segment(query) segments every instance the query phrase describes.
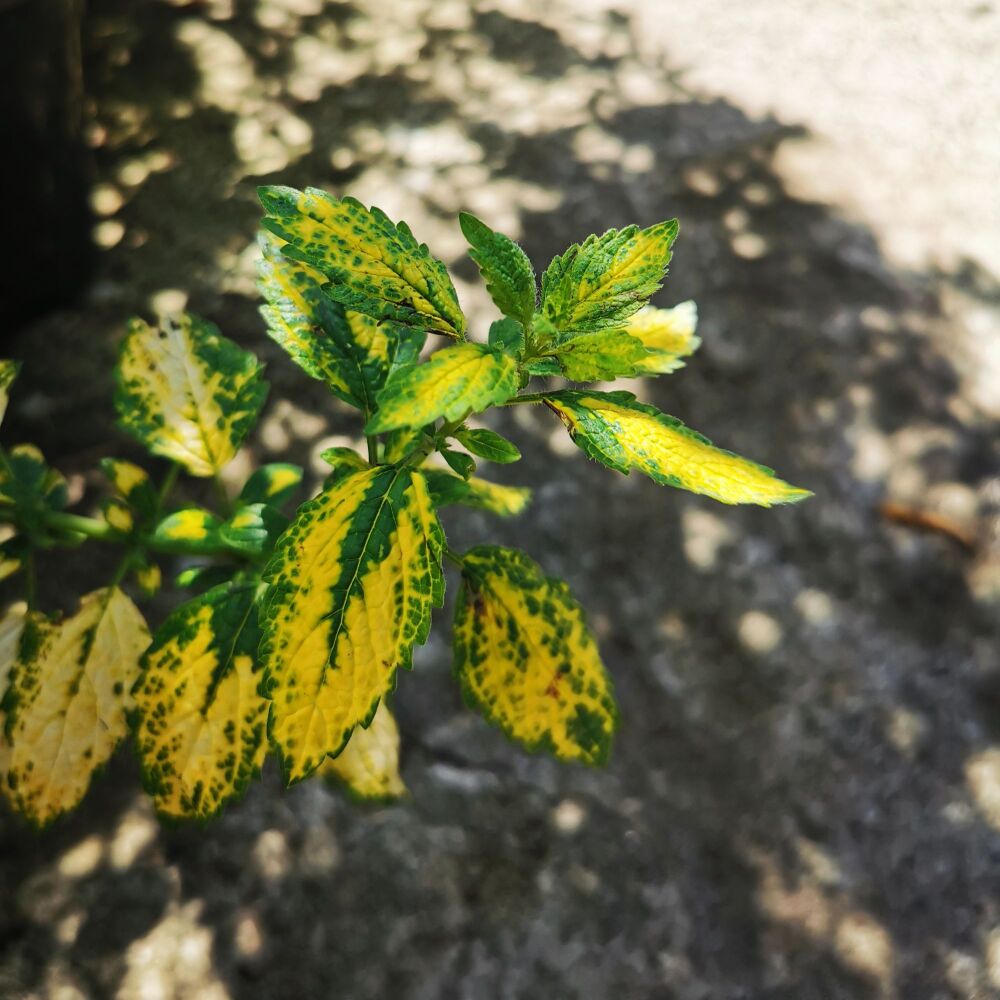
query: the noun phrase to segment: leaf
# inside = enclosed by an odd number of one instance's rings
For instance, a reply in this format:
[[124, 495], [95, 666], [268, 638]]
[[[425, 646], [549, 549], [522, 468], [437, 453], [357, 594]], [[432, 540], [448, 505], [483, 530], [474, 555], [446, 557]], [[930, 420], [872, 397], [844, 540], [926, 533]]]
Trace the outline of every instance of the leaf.
[[120, 424], [153, 452], [181, 463], [194, 476], [213, 476], [231, 460], [255, 422], [267, 393], [261, 366], [255, 357], [221, 335], [215, 326], [186, 313], [175, 324], [167, 323], [158, 331], [139, 319], [132, 320], [118, 360], [115, 402]]
[[126, 537], [131, 534], [135, 526], [132, 511], [125, 502], [115, 497], [111, 497], [105, 500], [102, 506], [102, 512], [105, 520], [109, 526], [121, 535]]
[[506, 486], [475, 477], [465, 480], [447, 471], [436, 469], [423, 469], [422, 473], [426, 480], [435, 508], [455, 504], [483, 509], [500, 516], [515, 516], [525, 509], [531, 498], [531, 490], [525, 487]]
[[583, 334], [567, 341], [560, 347], [556, 357], [563, 375], [572, 381], [585, 382], [633, 376], [638, 372], [649, 353], [640, 341], [619, 329], [612, 329]]
[[266, 752], [267, 700], [259, 693], [260, 669], [256, 654], [260, 636], [254, 583], [225, 583], [178, 607], [158, 631], [142, 663], [142, 673], [135, 687], [135, 708], [131, 719], [143, 772], [143, 782], [158, 812], [166, 816], [207, 819], [217, 814], [226, 803], [242, 795], [252, 777], [258, 773]]
[[542, 278], [541, 315], [563, 338], [577, 333], [619, 326], [633, 314], [659, 289], [671, 257], [671, 248], [680, 227], [675, 219], [641, 230], [633, 225], [620, 230], [609, 230], [600, 236], [592, 235], [581, 245], [573, 245], [562, 255], [554, 258]]
[[313, 187], [301, 192], [288, 187], [266, 186], [257, 190], [266, 215], [262, 225], [287, 242], [281, 253], [315, 268], [329, 281], [325, 293], [348, 309], [373, 317], [462, 338], [466, 325], [453, 284], [443, 263], [430, 256], [426, 246], [417, 243], [405, 223], [395, 224], [377, 208], [368, 209], [353, 198], [338, 199]]
[[238, 497], [238, 503], [245, 505], [260, 503], [266, 503], [276, 508], [281, 507], [295, 492], [303, 479], [303, 469], [299, 466], [287, 463], [272, 463], [260, 467], [247, 480]]
[[645, 374], [666, 374], [684, 366], [683, 358], [693, 354], [702, 343], [695, 333], [697, 322], [697, 306], [690, 300], [668, 309], [646, 306], [629, 319], [625, 329], [628, 334], [642, 342], [649, 352], [637, 365], [638, 372]]
[[209, 511], [198, 508], [188, 508], [172, 513], [159, 522], [152, 535], [152, 540], [163, 549], [187, 553], [201, 552], [205, 553], [216, 552], [225, 546], [219, 534], [223, 523], [218, 517]]
[[473, 458], [463, 453], [447, 448], [439, 449], [441, 455], [444, 460], [453, 471], [464, 479], [468, 479], [476, 470], [476, 464]]
[[370, 464], [353, 448], [340, 446], [328, 448], [322, 452], [320, 457], [330, 465], [333, 471], [327, 478], [325, 485], [329, 485], [338, 480], [354, 472], [370, 469]]
[[[18, 602], [7, 609], [0, 620], [0, 706], [2, 706], [9, 683], [10, 675], [18, 654], [21, 636], [25, 625], [27, 607], [24, 602]], [[3, 754], [3, 714], [0, 712], [0, 754]]]
[[775, 477], [773, 470], [713, 446], [711, 442], [676, 419], [638, 401], [629, 393], [619, 392], [611, 393], [565, 391], [545, 395], [544, 402], [562, 419], [575, 443], [592, 458], [611, 468], [626, 474], [633, 468], [647, 475], [660, 485], [668, 485], [706, 495], [726, 504], [752, 503], [764, 506], [798, 501], [812, 495], [809, 491], [795, 487]]
[[20, 362], [9, 360], [0, 360], [0, 421], [1, 423], [5, 415], [9, 400], [9, 391], [11, 386], [18, 374], [21, 366]]
[[269, 334], [308, 375], [326, 383], [335, 395], [351, 405], [366, 411], [373, 411], [375, 397], [391, 370], [397, 365], [416, 361], [425, 338], [422, 332], [387, 322], [380, 323], [358, 312], [348, 312], [326, 294], [327, 279], [316, 270], [283, 254], [281, 241], [267, 233], [260, 235], [263, 258], [259, 268], [259, 288], [267, 302], [261, 309]]
[[520, 246], [508, 237], [492, 230], [484, 223], [471, 214], [462, 212], [459, 216], [461, 229], [470, 245], [470, 256], [477, 265], [486, 283], [488, 292], [496, 305], [505, 316], [513, 318], [526, 327], [530, 325], [536, 302], [536, 282], [532, 265]]
[[145, 597], [155, 596], [162, 587], [162, 574], [159, 565], [155, 564], [139, 565], [134, 572], [136, 583]]
[[539, 566], [518, 550], [482, 545], [463, 555], [463, 585], [457, 606], [454, 633], [455, 671], [467, 700], [510, 737], [531, 750], [545, 750], [564, 760], [577, 760], [590, 764], [606, 763], [618, 718], [611, 682], [603, 666], [596, 643], [586, 627], [582, 611], [563, 582], [545, 577]]
[[195, 589], [204, 591], [229, 581], [235, 576], [236, 568], [232, 565], [226, 565], [211, 564], [191, 566], [178, 573], [175, 582], [178, 587]]
[[499, 464], [510, 464], [520, 459], [521, 453], [515, 445], [499, 434], [489, 429], [465, 429], [457, 430], [455, 437], [468, 451], [477, 456]]
[[218, 537], [228, 549], [252, 556], [259, 556], [269, 551], [283, 530], [288, 526], [289, 518], [276, 508], [264, 503], [255, 503], [243, 506], [234, 513], [218, 530]]
[[440, 606], [443, 598], [443, 577], [440, 563], [444, 539], [422, 475], [414, 470], [383, 466], [347, 475], [300, 508], [295, 520], [279, 541], [264, 575], [269, 587], [262, 618], [266, 690], [272, 702], [268, 733], [278, 749], [287, 780], [292, 783], [309, 775], [325, 757], [339, 754], [355, 726], [370, 721], [380, 699], [392, 689], [397, 668], [410, 666], [413, 646], [426, 641], [432, 606]]
[[28, 617], [2, 705], [7, 714], [5, 740], [0, 741], [0, 770], [4, 775], [2, 789], [13, 807], [40, 828], [79, 803], [86, 792], [94, 771], [105, 763], [126, 732], [126, 711], [131, 703], [131, 688], [139, 671], [139, 657], [149, 644], [149, 633], [140, 611], [119, 588], [106, 588], [83, 597], [78, 613], [56, 625], [37, 615]]
[[158, 496], [146, 471], [133, 463], [115, 458], [105, 458], [100, 461], [100, 467], [113, 486], [136, 512], [143, 518], [153, 517], [158, 507]]
[[317, 769], [316, 775], [342, 783], [357, 799], [378, 802], [392, 800], [405, 795], [407, 791], [399, 772], [399, 731], [394, 717], [383, 701], [377, 710], [368, 728], [356, 727], [341, 754], [335, 758], [327, 758]]
[[[61, 510], [66, 506], [68, 497], [66, 480], [61, 473], [46, 464], [43, 454], [36, 446], [29, 444], [20, 444], [9, 450], [5, 466], [0, 473], [0, 506], [12, 506], [18, 509], [17, 521], [34, 520], [40, 510]], [[40, 533], [43, 527], [39, 524], [37, 529]]]
[[517, 363], [513, 358], [496, 352], [483, 345], [466, 342], [437, 351], [424, 363], [401, 367], [390, 376], [378, 399], [378, 410], [365, 429], [367, 434], [376, 434], [401, 427], [417, 428], [431, 423], [441, 416], [452, 422], [506, 400], [517, 393], [519, 382]]
[[521, 323], [508, 317], [492, 322], [488, 334], [488, 343], [490, 347], [516, 357], [523, 355], [525, 346], [524, 329]]

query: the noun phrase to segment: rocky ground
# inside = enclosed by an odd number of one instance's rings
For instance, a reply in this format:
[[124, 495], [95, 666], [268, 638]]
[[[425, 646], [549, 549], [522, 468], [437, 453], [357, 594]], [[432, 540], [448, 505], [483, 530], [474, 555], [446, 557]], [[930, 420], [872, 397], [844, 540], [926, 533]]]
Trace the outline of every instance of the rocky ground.
[[[0, 997], [147, 1000], [618, 998], [622, 1000], [969, 1000], [1000, 995], [1000, 656], [998, 650], [997, 284], [977, 188], [990, 144], [977, 133], [967, 152], [971, 190], [939, 170], [906, 178], [905, 138], [861, 144], [855, 199], [836, 204], [851, 135], [837, 115], [884, 122], [884, 101], [866, 106], [863, 85], [807, 110], [823, 79], [809, 52], [827, 51], [811, 29], [795, 66], [795, 20], [785, 24], [769, 82], [752, 85], [767, 56], [758, 36], [723, 30], [719, 3], [706, 4], [705, 39], [691, 10], [677, 14], [677, 35], [651, 2], [613, 10], [600, 3], [432, 0], [93, 1], [86, 38], [103, 265], [86, 303], [20, 333], [24, 378], [5, 432], [40, 443], [84, 491], [97, 456], [133, 452], [112, 425], [109, 368], [126, 316], [189, 305], [268, 360], [273, 397], [247, 463], [289, 456], [305, 462], [358, 429], [264, 339], [253, 288], [256, 183], [313, 184], [379, 204], [453, 265], [460, 296], [477, 323], [489, 314], [454, 218], [461, 206], [520, 239], [537, 265], [592, 230], [677, 216], [683, 228], [661, 304], [697, 299], [704, 347], [681, 373], [633, 389], [726, 446], [756, 458], [817, 493], [807, 504], [772, 511], [727, 508], [587, 463], [548, 414], [521, 407], [495, 425], [519, 441], [526, 458], [502, 477], [536, 487], [534, 507], [517, 523], [449, 511], [446, 527], [456, 547], [488, 538], [522, 546], [572, 586], [589, 613], [616, 684], [624, 720], [610, 767], [592, 772], [525, 755], [462, 708], [450, 675], [446, 613], [397, 694], [411, 798], [391, 808], [361, 808], [314, 781], [283, 792], [274, 771], [208, 828], [160, 828], [141, 797], [131, 754], [120, 753], [77, 812], [40, 836], [0, 815]], [[903, 260], [909, 207], [929, 204], [928, 184], [955, 210], [940, 260], [926, 246]], [[884, 500], [947, 516], [972, 547], [892, 523], [878, 511]], [[79, 566], [50, 565], [45, 593], [53, 607], [100, 581], [101, 558]], [[869, 4], [886, 59], [896, 25], [927, 5]], [[960, 22], [929, 65], [987, 58]], [[987, 4], [968, 10], [979, 41], [997, 26]], [[865, 189], [867, 174], [877, 192], [897, 176], [898, 209]], [[956, 108], [974, 108], [964, 69], [956, 78]], [[977, 98], [997, 103], [988, 77], [974, 74]], [[979, 256], [956, 254], [966, 230]], [[835, 15], [821, 3], [813, 29]], [[882, 65], [871, 88], [893, 79]]]

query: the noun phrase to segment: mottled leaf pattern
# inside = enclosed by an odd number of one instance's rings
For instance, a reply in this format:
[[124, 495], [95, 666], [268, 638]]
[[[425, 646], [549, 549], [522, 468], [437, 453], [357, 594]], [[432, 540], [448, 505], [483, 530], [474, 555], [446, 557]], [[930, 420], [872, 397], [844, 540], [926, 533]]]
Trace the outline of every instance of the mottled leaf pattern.
[[186, 313], [174, 323], [165, 323], [158, 331], [139, 319], [133, 319], [118, 362], [118, 383], [115, 400], [121, 426], [134, 435], [153, 452], [181, 463], [194, 476], [212, 476], [231, 460], [254, 423], [268, 391], [258, 360], [221, 335], [215, 326]]
[[395, 719], [383, 701], [377, 710], [368, 728], [356, 727], [343, 751], [336, 757], [326, 759], [317, 770], [317, 775], [342, 783], [355, 798], [368, 801], [384, 801], [398, 798], [407, 792], [399, 772], [400, 737]]
[[400, 368], [391, 375], [378, 398], [379, 410], [366, 427], [366, 433], [374, 434], [402, 427], [421, 427], [441, 417], [452, 421], [507, 400], [517, 392], [519, 379], [516, 360], [482, 345], [467, 342], [437, 351], [425, 363]]
[[262, 620], [264, 639], [261, 651], [266, 671], [266, 689], [272, 702], [269, 730], [289, 782], [303, 779], [326, 757], [340, 752], [355, 726], [370, 721], [380, 699], [392, 688], [397, 668], [410, 666], [413, 646], [426, 640], [432, 608], [443, 600], [443, 579], [440, 562], [444, 539], [421, 473], [402, 468], [378, 467], [344, 476], [299, 509], [296, 519], [279, 541], [264, 576], [270, 587]]
[[810, 495], [809, 491], [795, 487], [775, 477], [773, 470], [713, 446], [711, 442], [676, 419], [638, 401], [628, 392], [609, 393], [564, 391], [545, 395], [545, 403], [562, 419], [575, 443], [592, 458], [626, 475], [632, 468], [644, 473], [661, 485], [668, 485], [706, 495], [726, 504], [750, 503], [767, 506], [798, 501]]
[[463, 586], [457, 607], [454, 634], [455, 670], [467, 700], [511, 737], [531, 750], [546, 750], [561, 759], [597, 764], [606, 762], [618, 717], [610, 681], [580, 608], [563, 582], [546, 577], [538, 566], [521, 551], [481, 545], [463, 556]]
[[229, 801], [241, 795], [262, 764], [265, 755], [268, 702], [259, 692], [259, 666], [256, 654], [260, 636], [254, 583], [225, 583], [178, 608], [160, 628], [142, 662], [142, 673], [135, 687], [135, 708], [132, 720], [146, 788], [160, 814], [173, 817], [211, 818]]
[[126, 712], [131, 703], [130, 690], [138, 674], [140, 656], [149, 644], [149, 634], [141, 613], [118, 587], [95, 591], [84, 598], [77, 614], [55, 625], [38, 615], [31, 615], [25, 626], [2, 705], [6, 714], [5, 737], [0, 743], [0, 769], [3, 792], [13, 807], [39, 828], [78, 804], [87, 790], [94, 771], [105, 763], [126, 732]]
[[524, 487], [506, 486], [475, 477], [466, 480], [450, 472], [437, 469], [423, 469], [422, 472], [427, 482], [435, 508], [455, 504], [483, 509], [500, 516], [514, 516], [521, 513], [531, 501], [531, 489]]
[[536, 302], [536, 282], [532, 265], [522, 249], [512, 239], [491, 229], [484, 223], [469, 213], [460, 213], [459, 220], [462, 231], [470, 245], [470, 256], [477, 265], [486, 283], [487, 289], [497, 307], [505, 316], [513, 318], [526, 327], [530, 325]]
[[360, 312], [379, 320], [391, 320], [405, 325], [458, 337], [464, 336], [465, 322], [453, 284], [444, 265], [430, 255], [426, 247], [416, 241], [405, 223], [395, 224], [377, 208], [368, 209], [353, 198], [338, 199], [313, 187], [301, 192], [287, 187], [261, 187], [258, 192], [265, 211], [264, 226], [289, 244], [281, 250], [284, 255], [301, 261], [320, 272], [327, 280], [326, 293], [349, 310]]
[[156, 527], [151, 538], [162, 548], [180, 552], [214, 552], [224, 547], [219, 532], [222, 525], [222, 520], [209, 511], [198, 508], [188, 508], [173, 513], [164, 518]]
[[303, 469], [299, 466], [287, 463], [271, 463], [258, 468], [245, 483], [238, 498], [238, 503], [243, 504], [266, 503], [274, 507], [279, 507], [289, 500], [301, 483], [303, 476]]
[[648, 354], [637, 363], [637, 372], [643, 374], [666, 374], [684, 366], [684, 358], [694, 353], [700, 345], [700, 340], [695, 334], [697, 323], [697, 304], [689, 300], [669, 309], [646, 306], [629, 319], [624, 331], [638, 340], [648, 349]]
[[0, 421], [1, 423], [5, 415], [9, 399], [9, 390], [19, 371], [21, 363], [9, 360], [0, 360]]
[[582, 334], [561, 344], [556, 357], [562, 374], [571, 381], [585, 382], [633, 376], [638, 373], [649, 352], [638, 339], [619, 329], [614, 329]]
[[660, 286], [671, 257], [671, 248], [679, 227], [675, 219], [641, 230], [634, 226], [589, 237], [582, 245], [574, 245], [551, 262], [542, 279], [541, 316], [563, 337], [576, 333], [620, 326], [645, 303]]

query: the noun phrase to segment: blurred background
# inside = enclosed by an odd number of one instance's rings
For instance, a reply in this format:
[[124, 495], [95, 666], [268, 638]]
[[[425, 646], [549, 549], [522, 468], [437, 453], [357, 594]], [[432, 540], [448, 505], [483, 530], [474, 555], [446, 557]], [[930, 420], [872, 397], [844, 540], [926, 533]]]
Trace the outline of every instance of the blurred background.
[[[588, 612], [618, 691], [623, 720], [610, 767], [596, 772], [526, 755], [463, 708], [451, 679], [446, 610], [396, 695], [410, 797], [394, 807], [359, 807], [316, 780], [282, 791], [275, 768], [211, 826], [160, 827], [142, 796], [131, 751], [120, 752], [77, 812], [40, 836], [0, 812], [0, 998], [154, 1000], [613, 998], [620, 1000], [965, 1000], [1000, 996], [1000, 130], [1000, 7], [991, 2], [619, 0], [0, 0], [4, 211], [10, 257], [3, 270], [4, 354], [26, 362], [4, 430], [7, 442], [35, 441], [85, 500], [98, 457], [137, 454], [113, 424], [111, 368], [127, 317], [191, 308], [267, 360], [272, 392], [258, 436], [233, 473], [287, 456], [321, 475], [320, 450], [356, 440], [357, 424], [265, 338], [254, 286], [257, 183], [323, 186], [401, 217], [452, 267], [461, 300], [481, 336], [489, 307], [455, 220], [462, 208], [521, 241], [539, 271], [565, 245], [610, 227], [679, 217], [682, 230], [659, 306], [697, 299], [703, 347], [685, 370], [643, 386], [645, 397], [725, 446], [770, 465], [817, 496], [791, 509], [733, 509], [585, 461], [549, 414], [521, 407], [492, 423], [519, 443], [526, 459], [496, 477], [536, 488], [534, 505], [515, 523], [449, 509], [444, 524], [456, 548], [488, 539], [521, 546], [570, 584]], [[100, 583], [101, 557], [50, 567], [45, 592], [53, 608]]]

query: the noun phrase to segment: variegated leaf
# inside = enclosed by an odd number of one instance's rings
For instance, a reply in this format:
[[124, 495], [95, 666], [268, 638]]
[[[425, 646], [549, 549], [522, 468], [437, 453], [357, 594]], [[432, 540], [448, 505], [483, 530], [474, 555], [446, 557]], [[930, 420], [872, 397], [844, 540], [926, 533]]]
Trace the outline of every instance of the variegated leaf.
[[262, 376], [263, 368], [252, 355], [221, 335], [215, 326], [186, 313], [174, 323], [165, 323], [158, 331], [139, 319], [133, 319], [119, 358], [115, 402], [121, 426], [133, 434], [153, 452], [181, 463], [194, 476], [212, 476], [224, 467], [234, 455], [254, 423], [268, 391]]
[[8, 404], [10, 387], [15, 379], [20, 369], [20, 362], [8, 360], [0, 360], [0, 421], [1, 423], [5, 415]]
[[403, 468], [377, 467], [344, 476], [300, 508], [295, 520], [278, 542], [264, 576], [270, 587], [262, 619], [266, 691], [272, 702], [268, 733], [278, 748], [287, 780], [295, 782], [309, 775], [326, 756], [339, 754], [355, 726], [370, 720], [381, 698], [392, 688], [397, 668], [410, 666], [413, 646], [426, 641], [432, 606], [440, 606], [444, 593], [440, 562], [444, 538], [421, 473]]
[[[0, 620], [0, 709], [2, 707], [9, 682], [11, 672], [18, 654], [19, 646], [26, 619], [27, 607], [24, 602], [18, 602], [7, 609]], [[3, 743], [3, 712], [0, 710], [0, 747]]]
[[257, 189], [266, 214], [263, 225], [287, 243], [281, 253], [309, 265], [327, 278], [326, 294], [347, 308], [375, 318], [457, 337], [464, 336], [466, 323], [453, 285], [444, 265], [430, 255], [425, 245], [418, 244], [405, 223], [395, 224], [377, 208], [368, 209], [353, 198], [338, 199], [313, 187], [302, 192], [288, 187], [270, 186]]
[[766, 506], [799, 501], [811, 495], [809, 491], [795, 487], [775, 477], [773, 470], [713, 446], [711, 442], [676, 419], [637, 401], [631, 393], [611, 393], [564, 391], [545, 395], [544, 402], [562, 419], [575, 443], [589, 456], [611, 468], [626, 474], [633, 468], [644, 473], [661, 485], [668, 485], [706, 495], [726, 504], [751, 503]]
[[267, 749], [266, 734], [268, 702], [259, 692], [259, 663], [257, 655], [260, 633], [257, 617], [256, 583], [225, 583], [180, 606], [160, 628], [143, 660], [142, 673], [135, 687], [135, 708], [132, 721], [145, 784], [159, 813], [167, 816], [206, 819], [216, 815], [227, 802], [242, 795], [251, 779], [259, 772]]
[[551, 262], [542, 279], [541, 318], [563, 338], [581, 332], [618, 327], [639, 309], [660, 286], [671, 257], [671, 248], [680, 227], [675, 219], [641, 230], [635, 226], [591, 236], [581, 245], [574, 245]]
[[416, 428], [431, 423], [439, 417], [452, 421], [505, 401], [516, 394], [520, 382], [515, 359], [480, 344], [465, 342], [436, 352], [424, 363], [402, 367], [392, 374], [378, 398], [378, 410], [366, 427], [366, 434], [376, 434], [402, 427]]
[[384, 801], [399, 798], [407, 793], [399, 771], [399, 757], [400, 739], [397, 724], [384, 701], [377, 710], [369, 726], [355, 728], [347, 744], [337, 757], [326, 759], [317, 770], [316, 775], [342, 783], [356, 798], [367, 801]]
[[455, 670], [467, 700], [512, 738], [532, 750], [545, 750], [562, 759], [597, 764], [606, 762], [618, 719], [610, 681], [580, 608], [563, 582], [546, 577], [538, 566], [521, 551], [482, 545], [463, 555], [463, 586], [457, 606], [454, 633]]
[[684, 365], [683, 359], [696, 351], [702, 341], [695, 335], [697, 323], [697, 308], [694, 301], [688, 300], [668, 309], [647, 306], [630, 318], [625, 328], [626, 333], [638, 340], [647, 348], [649, 353], [637, 363], [637, 371], [643, 374], [665, 374], [676, 370]]
[[520, 246], [508, 237], [491, 229], [484, 223], [469, 213], [460, 213], [459, 218], [461, 229], [470, 245], [470, 256], [477, 265], [486, 283], [488, 292], [496, 305], [504, 315], [518, 321], [525, 327], [530, 325], [536, 302], [536, 282], [532, 265]]
[[466, 480], [445, 470], [424, 468], [422, 472], [427, 482], [435, 508], [455, 504], [483, 509], [503, 517], [519, 515], [530, 502], [531, 492], [530, 488], [502, 485], [477, 477], [472, 477]]
[[147, 472], [139, 466], [127, 461], [111, 458], [104, 458], [100, 463], [102, 470], [115, 488], [135, 512], [144, 518], [154, 515], [158, 507], [158, 497]]
[[0, 744], [0, 770], [3, 774], [2, 791], [14, 808], [39, 827], [80, 803], [95, 771], [105, 763], [126, 732], [126, 712], [131, 703], [130, 691], [138, 673], [140, 656], [149, 644], [149, 633], [140, 611], [119, 588], [107, 588], [87, 595], [75, 615], [55, 625], [35, 614], [27, 620], [2, 706], [6, 713], [5, 738]]
[[274, 507], [280, 507], [289, 500], [302, 481], [303, 469], [299, 466], [288, 463], [271, 463], [258, 468], [245, 483], [238, 497], [238, 503], [243, 505], [266, 503]]
[[582, 334], [562, 343], [556, 356], [562, 374], [571, 381], [585, 382], [633, 376], [638, 373], [649, 352], [638, 339], [619, 329], [611, 329]]

